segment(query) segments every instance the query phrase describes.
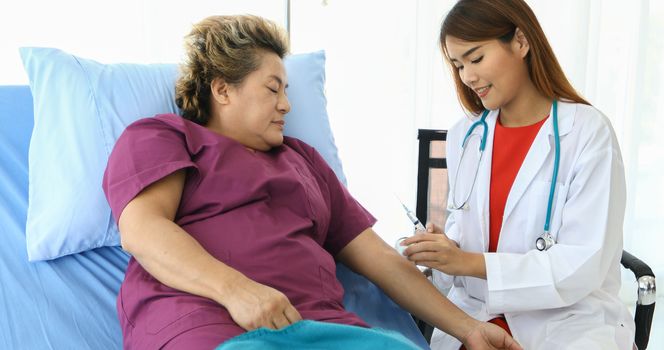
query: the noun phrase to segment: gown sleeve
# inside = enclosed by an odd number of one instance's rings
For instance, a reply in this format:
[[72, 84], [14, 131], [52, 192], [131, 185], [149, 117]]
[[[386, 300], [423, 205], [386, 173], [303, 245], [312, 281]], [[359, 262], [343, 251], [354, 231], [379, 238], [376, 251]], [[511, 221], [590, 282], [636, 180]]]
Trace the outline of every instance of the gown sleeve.
[[117, 222], [125, 206], [146, 187], [180, 169], [187, 168], [198, 168], [192, 160], [187, 147], [186, 133], [179, 129], [175, 124], [167, 122], [161, 118], [155, 117], [138, 120], [126, 128], [117, 141], [110, 155], [104, 175], [102, 187], [109, 203], [114, 217]]

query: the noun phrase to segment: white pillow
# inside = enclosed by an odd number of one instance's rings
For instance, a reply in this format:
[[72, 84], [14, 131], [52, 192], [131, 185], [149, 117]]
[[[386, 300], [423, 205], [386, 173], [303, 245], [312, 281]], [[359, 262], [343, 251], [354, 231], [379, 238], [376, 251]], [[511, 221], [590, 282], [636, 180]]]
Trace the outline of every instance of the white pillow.
[[[178, 67], [174, 64], [102, 64], [92, 60], [81, 58], [53, 48], [21, 48], [20, 53], [30, 80], [34, 106], [34, 128], [29, 149], [29, 197], [26, 230], [26, 238], [29, 261], [46, 260], [99, 247], [119, 244], [119, 235], [108, 205], [102, 191], [102, 179], [107, 160], [115, 142], [126, 126], [137, 119], [161, 113], [179, 113], [174, 101], [174, 85]], [[324, 91], [324, 72], [325, 54], [321, 52], [289, 56], [285, 61], [290, 86], [288, 92], [292, 107], [284, 134], [299, 138], [316, 148], [345, 183], [343, 173], [328, 121]]]

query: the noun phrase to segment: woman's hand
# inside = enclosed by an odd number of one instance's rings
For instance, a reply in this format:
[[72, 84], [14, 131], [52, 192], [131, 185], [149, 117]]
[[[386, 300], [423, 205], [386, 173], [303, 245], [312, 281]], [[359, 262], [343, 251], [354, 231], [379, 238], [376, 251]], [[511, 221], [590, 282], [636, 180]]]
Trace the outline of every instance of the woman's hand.
[[472, 350], [490, 350], [497, 349], [518, 350], [522, 350], [522, 347], [499, 326], [485, 322], [477, 322], [477, 326], [475, 327], [461, 340], [467, 349]]
[[263, 327], [273, 329], [280, 329], [296, 322], [302, 319], [299, 313], [292, 305], [286, 296], [278, 290], [246, 278], [241, 282], [236, 284], [226, 299], [225, 306], [233, 319], [238, 325], [248, 331]]
[[402, 244], [409, 247], [402, 254], [418, 265], [427, 267], [438, 270], [449, 275], [460, 276], [471, 276], [486, 279], [486, 271], [483, 254], [467, 252], [460, 249], [456, 242], [450, 239], [441, 231], [432, 224], [427, 224], [427, 230], [424, 234], [420, 231], [416, 234], [403, 241]]
[[263, 327], [273, 329], [280, 329], [303, 319], [284, 294], [275, 289], [245, 278], [240, 282], [235, 284], [226, 299], [224, 304], [234, 321], [241, 327], [248, 331]]

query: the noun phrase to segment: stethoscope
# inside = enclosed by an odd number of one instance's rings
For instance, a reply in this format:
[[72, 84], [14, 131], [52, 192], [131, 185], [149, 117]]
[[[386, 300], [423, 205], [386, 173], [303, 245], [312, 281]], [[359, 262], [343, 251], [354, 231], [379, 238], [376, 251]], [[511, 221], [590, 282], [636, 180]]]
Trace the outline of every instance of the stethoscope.
[[[488, 125], [486, 119], [489, 111], [485, 110], [478, 121], [474, 122], [466, 133], [462, 143], [462, 151], [454, 177], [454, 182], [451, 189], [452, 199], [451, 203], [448, 208], [452, 210], [468, 210], [468, 202], [476, 182], [479, 171], [480, 164], [483, 156], [486, 144], [488, 129]], [[557, 101], [553, 100], [553, 114], [554, 146], [555, 151], [553, 172], [547, 207], [546, 220], [545, 219], [544, 232], [536, 239], [535, 246], [540, 251], [545, 251], [552, 247], [555, 243], [554, 237], [550, 234], [550, 225], [551, 215], [559, 166], [560, 154], [560, 140], [558, 128]], [[473, 175], [473, 179], [468, 193], [459, 202], [457, 199], [456, 183], [459, 178], [459, 173], [463, 159], [466, 153], [466, 147], [470, 136], [476, 127], [481, 127], [483, 130], [479, 148], [479, 156], [477, 166]]]

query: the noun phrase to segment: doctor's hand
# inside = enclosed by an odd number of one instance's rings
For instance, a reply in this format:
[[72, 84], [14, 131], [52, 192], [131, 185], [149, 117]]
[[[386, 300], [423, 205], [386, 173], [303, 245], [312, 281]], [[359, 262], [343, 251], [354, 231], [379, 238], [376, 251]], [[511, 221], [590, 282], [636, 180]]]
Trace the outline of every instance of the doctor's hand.
[[486, 279], [486, 271], [483, 254], [463, 251], [458, 246], [456, 242], [450, 239], [441, 231], [432, 224], [428, 224], [426, 232], [418, 231], [418, 233], [404, 240], [402, 244], [409, 247], [403, 251], [403, 255], [418, 265], [427, 267], [438, 270], [449, 275], [458, 276], [471, 276]]
[[484, 322], [478, 322], [478, 325], [471, 330], [461, 341], [468, 350], [488, 350], [497, 349], [518, 350], [522, 350], [522, 347], [500, 327], [490, 323]]
[[277, 290], [268, 286], [256, 282], [247, 278], [242, 278], [242, 280], [234, 284], [224, 305], [229, 312], [232, 318], [239, 326], [248, 331], [263, 327], [273, 329], [280, 329], [303, 319], [299, 313], [284, 294]]

